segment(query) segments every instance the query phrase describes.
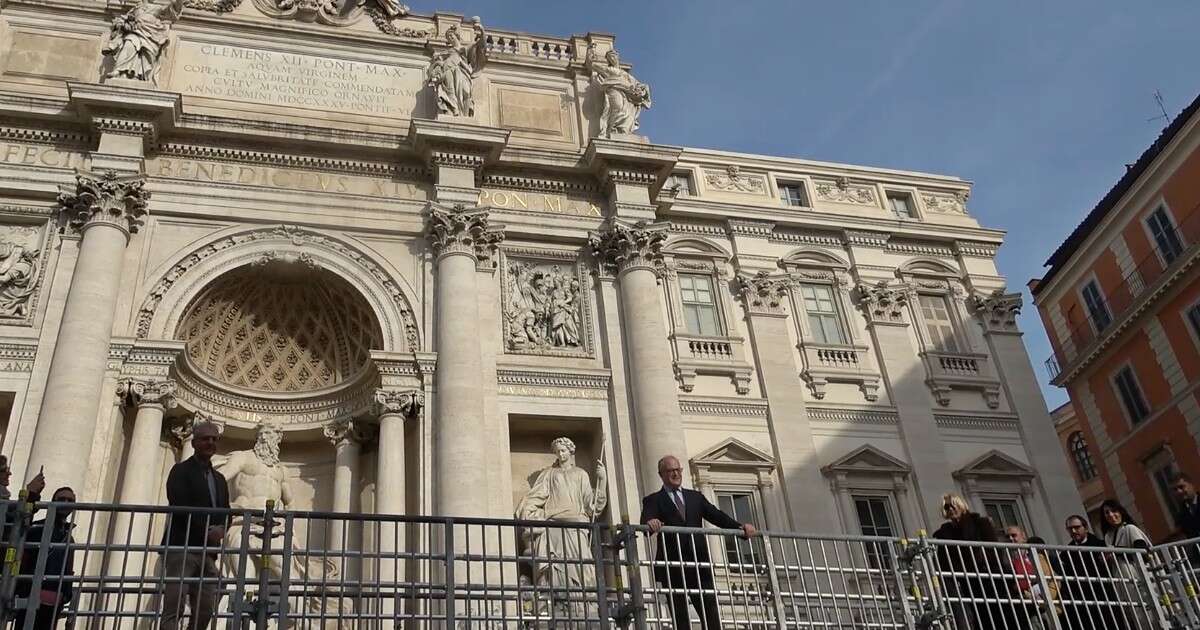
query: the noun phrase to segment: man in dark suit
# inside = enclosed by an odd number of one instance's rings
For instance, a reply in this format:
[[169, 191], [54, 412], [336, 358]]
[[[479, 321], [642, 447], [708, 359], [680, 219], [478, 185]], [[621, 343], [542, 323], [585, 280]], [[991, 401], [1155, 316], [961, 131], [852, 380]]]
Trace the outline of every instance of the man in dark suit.
[[655, 580], [668, 590], [676, 629], [690, 629], [689, 600], [700, 615], [704, 630], [721, 630], [718, 603], [713, 588], [713, 576], [706, 537], [702, 534], [659, 533], [662, 527], [703, 527], [703, 520], [724, 529], [741, 529], [746, 537], [754, 536], [756, 531], [753, 525], [740, 523], [713, 505], [700, 492], [682, 488], [682, 466], [676, 457], [668, 455], [658, 461], [658, 473], [663, 483], [662, 489], [643, 498], [641, 521], [659, 536], [655, 560]]
[[[177, 630], [185, 598], [191, 610], [188, 630], [207, 627], [217, 605], [217, 585], [213, 582], [183, 582], [187, 578], [215, 578], [219, 576], [215, 558], [224, 536], [228, 515], [197, 511], [180, 511], [171, 515], [163, 544], [181, 548], [168, 550], [163, 557], [164, 588], [161, 630]], [[193, 456], [175, 465], [170, 471], [166, 486], [169, 505], [198, 508], [229, 508], [229, 496], [226, 478], [212, 467], [211, 460], [216, 451], [220, 435], [220, 428], [212, 422], [199, 422], [193, 425]]]
[[1189, 476], [1185, 473], [1179, 471], [1172, 480], [1172, 490], [1178, 503], [1178, 508], [1176, 514], [1176, 521], [1184, 539], [1200, 538], [1200, 499], [1197, 495], [1196, 490]]

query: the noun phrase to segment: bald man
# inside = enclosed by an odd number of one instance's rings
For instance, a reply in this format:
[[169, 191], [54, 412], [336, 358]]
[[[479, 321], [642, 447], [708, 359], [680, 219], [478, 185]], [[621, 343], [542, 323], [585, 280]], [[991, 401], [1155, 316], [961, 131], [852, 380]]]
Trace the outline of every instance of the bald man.
[[[707, 542], [703, 534], [658, 533], [664, 526], [679, 527], [702, 527], [704, 520], [723, 529], [740, 529], [746, 537], [754, 536], [756, 531], [753, 525], [740, 523], [713, 505], [700, 492], [682, 488], [682, 467], [678, 458], [669, 454], [658, 461], [658, 473], [663, 484], [663, 488], [643, 498], [641, 522], [658, 536], [655, 572], [656, 581], [669, 591], [675, 628], [690, 628], [689, 602], [700, 613], [703, 630], [720, 630], [719, 606], [713, 592], [713, 577]], [[688, 564], [684, 566], [667, 566], [667, 562]]]

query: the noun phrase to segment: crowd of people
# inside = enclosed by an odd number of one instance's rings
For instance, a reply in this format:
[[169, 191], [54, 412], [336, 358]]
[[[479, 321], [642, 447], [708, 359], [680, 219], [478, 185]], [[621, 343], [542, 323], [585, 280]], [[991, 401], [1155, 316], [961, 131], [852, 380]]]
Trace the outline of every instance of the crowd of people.
[[[942, 498], [941, 512], [946, 521], [934, 532], [937, 565], [960, 628], [987, 630], [1050, 628], [1053, 617], [1064, 630], [1147, 628], [1140, 602], [1148, 601], [1144, 577], [1129, 553], [1095, 553], [1095, 548], [1149, 550], [1153, 543], [1122, 504], [1110, 499], [1102, 503], [1100, 535], [1092, 532], [1087, 517], [1072, 514], [1064, 523], [1069, 546], [1082, 552], [1046, 547], [1043, 538], [1028, 535], [1023, 527], [1010, 525], [999, 531], [990, 517], [973, 511], [963, 497], [949, 493]], [[171, 518], [164, 534], [161, 569], [164, 580], [161, 623], [162, 630], [176, 630], [187, 610], [188, 630], [209, 626], [219, 598], [215, 583], [219, 577], [214, 551], [225, 539], [230, 498], [227, 480], [212, 464], [220, 436], [219, 426], [204, 422], [193, 426], [193, 455], [172, 467], [166, 484], [169, 505], [200, 510], [185, 518]], [[20, 574], [43, 573], [39, 593], [32, 593], [32, 580], [18, 581], [15, 595], [29, 602], [25, 615], [33, 615], [33, 629], [51, 629], [74, 596], [73, 526], [70, 518], [76, 497], [72, 488], [60, 487], [51, 494], [55, 518], [32, 521], [25, 533], [26, 550], [20, 557]], [[667, 592], [676, 627], [688, 628], [693, 608], [705, 630], [720, 630], [720, 618], [708, 553], [708, 544], [702, 534], [658, 536], [655, 579]], [[682, 487], [683, 469], [678, 457], [667, 455], [657, 463], [663, 487], [643, 498], [641, 522], [657, 535], [664, 526], [699, 527], [705, 522], [727, 529], [739, 529], [747, 539], [758, 534], [752, 524], [739, 522], [709, 502], [702, 493]], [[1191, 479], [1181, 472], [1172, 479], [1180, 538], [1200, 538], [1200, 500]], [[28, 503], [40, 502], [46, 481], [40, 470], [19, 492]], [[0, 454], [0, 500], [11, 499], [9, 460]], [[698, 568], [685, 571], [665, 561], [668, 557]], [[47, 536], [52, 545], [46, 555], [36, 552]], [[1200, 548], [1187, 551], [1193, 561], [1200, 560]], [[45, 556], [43, 566], [36, 567], [40, 554]], [[971, 543], [1011, 543], [1007, 545], [980, 545]]]
[[[1054, 627], [1049, 617], [1056, 617], [1058, 626], [1069, 630], [1120, 629], [1148, 627], [1142, 606], [1149, 597], [1141, 570], [1130, 553], [1095, 553], [1096, 548], [1149, 550], [1154, 544], [1122, 504], [1110, 498], [1100, 505], [1100, 536], [1092, 532], [1087, 517], [1072, 514], [1064, 522], [1069, 547], [1080, 547], [1080, 552], [1037, 547], [1047, 543], [1041, 537], [1029, 537], [1021, 526], [1008, 526], [1000, 533], [989, 517], [971, 510], [965, 499], [955, 494], [944, 495], [941, 511], [946, 520], [933, 535], [934, 539], [975, 543], [1008, 543], [1022, 547], [950, 545], [938, 546], [938, 567], [949, 574], [959, 626], [982, 630], [1000, 630]], [[1178, 539], [1200, 538], [1200, 499], [1189, 476], [1178, 472], [1172, 481], [1172, 491], [1177, 501]], [[1186, 552], [1194, 562], [1200, 558], [1200, 546], [1192, 545]]]

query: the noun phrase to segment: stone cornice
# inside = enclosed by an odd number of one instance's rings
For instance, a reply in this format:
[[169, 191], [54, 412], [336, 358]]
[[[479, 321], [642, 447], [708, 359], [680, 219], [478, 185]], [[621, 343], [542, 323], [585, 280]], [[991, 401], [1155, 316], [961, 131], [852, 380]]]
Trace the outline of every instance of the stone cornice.
[[585, 372], [565, 370], [549, 370], [538, 368], [501, 367], [497, 369], [497, 385], [514, 385], [579, 389], [607, 390], [611, 379], [610, 373], [606, 370]]
[[353, 174], [358, 175], [391, 177], [403, 175], [416, 179], [425, 179], [426, 168], [419, 164], [399, 164], [389, 161], [374, 161], [279, 153], [249, 149], [214, 146], [181, 142], [162, 142], [156, 154], [161, 156], [225, 162], [232, 162]]
[[981, 430], [994, 431], [1015, 432], [1019, 431], [1019, 417], [1007, 415], [972, 414], [933, 414], [938, 428], [949, 429]]
[[90, 140], [89, 135], [81, 131], [75, 132], [58, 129], [34, 128], [20, 125], [15, 121], [0, 119], [0, 141], [5, 141], [49, 145], [59, 147], [69, 147], [79, 150], [83, 150], [90, 147]]
[[899, 415], [893, 411], [883, 411], [875, 410], [809, 406], [806, 410], [810, 420], [814, 422], [887, 426], [899, 425]]
[[576, 179], [560, 179], [539, 176], [496, 173], [487, 173], [482, 178], [482, 186], [510, 189], [524, 191], [532, 191], [567, 194], [571, 193], [594, 194], [600, 192], [599, 187], [593, 183]]
[[769, 416], [769, 405], [766, 399], [755, 399], [688, 396], [680, 396], [679, 405], [682, 414], [694, 416], [718, 416], [764, 418]]
[[38, 347], [36, 338], [26, 342], [22, 342], [14, 339], [0, 340], [0, 372], [32, 372], [33, 364], [37, 354]]

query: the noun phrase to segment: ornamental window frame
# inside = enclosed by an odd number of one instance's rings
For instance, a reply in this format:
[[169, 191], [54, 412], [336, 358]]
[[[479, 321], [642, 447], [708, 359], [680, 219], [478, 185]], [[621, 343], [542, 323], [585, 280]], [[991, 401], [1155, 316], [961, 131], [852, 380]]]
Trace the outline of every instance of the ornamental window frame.
[[[1121, 412], [1131, 430], [1143, 425], [1154, 415], [1153, 410], [1132, 361], [1126, 360], [1117, 366], [1109, 375], [1109, 381]], [[1121, 382], [1125, 373], [1129, 375], [1128, 380], [1137, 396], [1138, 401], [1127, 401], [1122, 393]], [[1130, 402], [1140, 402], [1145, 411], [1140, 417], [1135, 419], [1129, 407]]]
[[[1095, 273], [1090, 273], [1086, 279], [1080, 283], [1076, 291], [1081, 309], [1085, 319], [1097, 338], [1112, 327], [1115, 322], [1115, 318], [1107, 296]], [[1094, 288], [1094, 292], [1098, 297], [1099, 305], [1103, 307], [1103, 311], [1107, 320], [1103, 327], [1097, 324], [1091, 304], [1091, 300], [1087, 296], [1087, 290], [1089, 286]]]
[[[1182, 318], [1184, 326], [1196, 347], [1200, 351], [1200, 297], [1184, 306], [1180, 311], [1180, 317]], [[1196, 312], [1196, 318], [1193, 320], [1191, 313]]]
[[[921, 510], [911, 489], [912, 469], [908, 464], [870, 444], [864, 444], [823, 467], [821, 471], [828, 481], [834, 497], [843, 533], [852, 536], [863, 536], [862, 523], [857, 510], [857, 498], [881, 498], [886, 502], [896, 537], [903, 537], [906, 532], [914, 532], [923, 526], [920, 519]], [[886, 550], [867, 547], [855, 552], [863, 566], [878, 561], [883, 566]]]
[[[949, 354], [965, 355], [974, 353], [977, 345], [968, 334], [969, 315], [966, 311], [964, 298], [966, 294], [963, 281], [958, 272], [944, 262], [929, 258], [917, 258], [909, 261], [898, 269], [897, 274], [900, 278], [915, 289], [913, 298], [909, 302], [910, 313], [922, 351]], [[928, 324], [920, 306], [920, 295], [937, 296], [945, 299], [949, 320], [957, 349], [952, 351], [941, 349], [934, 344], [928, 330]]]
[[[882, 378], [857, 319], [851, 319], [854, 312], [850, 292], [849, 264], [834, 253], [817, 247], [802, 247], [787, 254], [778, 262], [792, 281], [788, 293], [802, 369], [800, 375], [807, 385], [811, 395], [818, 400], [825, 399], [829, 383], [843, 383], [856, 384], [867, 402], [878, 401]], [[802, 292], [802, 284], [824, 285], [830, 289], [843, 341], [839, 343], [826, 343], [818, 342], [810, 323]]]
[[[719, 505], [719, 495], [726, 494], [750, 495], [755, 519], [754, 524], [759, 530], [767, 531], [780, 527], [782, 522], [775, 522], [776, 518], [783, 518], [778, 494], [780, 490], [776, 482], [777, 462], [773, 456], [738, 439], [730, 437], [712, 446], [692, 458], [689, 463], [697, 491], [701, 492], [713, 505]], [[755, 564], [733, 557], [729, 557], [729, 540], [724, 540], [714, 549], [732, 570], [756, 571]], [[759, 562], [758, 569], [765, 568], [765, 555], [755, 555]], [[762, 554], [765, 550], [761, 547], [755, 547], [755, 554]], [[735, 543], [735, 549], [741, 550]]]
[[[889, 217], [902, 221], [921, 221], [925, 220], [925, 214], [918, 202], [920, 196], [916, 188], [887, 185], [883, 185], [880, 198], [883, 209], [887, 212]], [[891, 202], [892, 197], [905, 198], [909, 211], [909, 216], [902, 216], [893, 209]]]
[[[682, 391], [690, 393], [694, 388], [696, 378], [701, 375], [717, 375], [731, 378], [737, 395], [749, 395], [753, 369], [746, 360], [745, 339], [736, 333], [735, 306], [729, 284], [733, 277], [730, 268], [731, 254], [721, 246], [703, 237], [691, 235], [674, 236], [662, 249], [663, 259], [662, 287], [667, 306], [669, 337], [672, 347], [676, 378]], [[701, 335], [692, 333], [687, 326], [679, 274], [703, 275], [711, 280], [715, 305], [717, 322], [721, 335]]]
[[[1168, 267], [1181, 257], [1187, 248], [1181, 237], [1178, 222], [1175, 217], [1165, 199], [1160, 198], [1146, 214], [1141, 217], [1140, 221], [1150, 246], [1164, 269]], [[1161, 214], [1175, 240], [1175, 244], [1178, 248], [1168, 260], [1154, 235], [1155, 231], [1151, 224], [1151, 219]]]
[[1067, 435], [1067, 449], [1073, 465], [1080, 482], [1089, 482], [1097, 478], [1099, 473], [1092, 456], [1089, 443], [1081, 430], [1077, 430]]

